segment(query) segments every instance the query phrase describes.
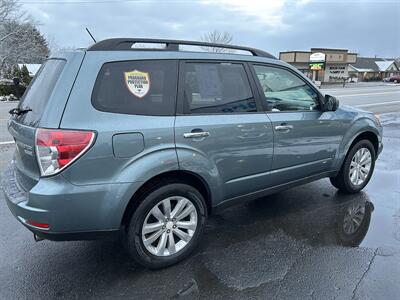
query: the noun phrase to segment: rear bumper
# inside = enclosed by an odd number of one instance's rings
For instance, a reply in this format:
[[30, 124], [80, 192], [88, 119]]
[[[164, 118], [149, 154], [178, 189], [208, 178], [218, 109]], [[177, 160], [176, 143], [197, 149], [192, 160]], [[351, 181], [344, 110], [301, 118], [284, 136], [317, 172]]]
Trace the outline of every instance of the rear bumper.
[[[49, 218], [49, 213], [46, 211], [42, 211], [38, 212], [31, 208], [26, 205], [27, 201], [24, 201], [19, 204], [16, 204], [11, 201], [9, 197], [5, 194], [6, 201], [8, 206], [10, 210], [17, 220], [21, 222], [24, 226], [34, 234], [43, 239], [55, 241], [65, 241], [88, 240], [101, 240], [105, 239], [110, 240], [118, 239], [120, 235], [121, 231], [118, 229], [105, 230], [85, 231], [73, 231], [57, 232], [52, 229], [52, 223], [49, 229], [43, 229], [30, 225], [25, 222], [28, 220], [42, 220], [39, 222], [43, 222]], [[27, 219], [23, 218], [24, 215]]]
[[[48, 178], [43, 178], [28, 192], [24, 191], [19, 185], [16, 179], [13, 164], [3, 174], [2, 185], [5, 199], [10, 210], [17, 220], [39, 237], [52, 240], [78, 240], [110, 238], [118, 235], [121, 225], [121, 221], [127, 205], [131, 197], [140, 184], [139, 183], [105, 184], [78, 186], [72, 184], [60, 175]], [[48, 224], [50, 228], [41, 228], [28, 224], [28, 220], [43, 224]]]
[[42, 239], [54, 241], [70, 241], [93, 240], [116, 240], [120, 238], [122, 231], [120, 230], [87, 231], [77, 232], [65, 232], [59, 233], [49, 232], [45, 232], [25, 225], [31, 232]]

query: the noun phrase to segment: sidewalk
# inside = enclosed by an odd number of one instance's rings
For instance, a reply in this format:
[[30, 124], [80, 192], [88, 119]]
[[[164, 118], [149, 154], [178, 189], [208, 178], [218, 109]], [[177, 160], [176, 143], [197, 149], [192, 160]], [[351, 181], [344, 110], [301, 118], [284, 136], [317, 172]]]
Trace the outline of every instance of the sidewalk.
[[[400, 84], [389, 83], [385, 82], [358, 82], [356, 83], [346, 83], [344, 88], [356, 88], [361, 87], [359, 88], [366, 87], [370, 87], [389, 86], [400, 86]], [[343, 88], [343, 83], [330, 83], [326, 84], [326, 83], [321, 85], [321, 89], [324, 89]]]

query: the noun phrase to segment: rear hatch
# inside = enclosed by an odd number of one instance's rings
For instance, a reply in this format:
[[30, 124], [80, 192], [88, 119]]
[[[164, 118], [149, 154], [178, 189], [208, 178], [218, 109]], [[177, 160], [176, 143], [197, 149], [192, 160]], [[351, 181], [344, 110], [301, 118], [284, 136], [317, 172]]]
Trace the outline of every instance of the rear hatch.
[[[58, 128], [59, 126], [64, 108], [84, 55], [83, 52], [79, 52], [78, 59], [70, 54], [60, 58], [53, 58], [46, 60], [27, 89], [18, 106], [19, 111], [11, 117], [8, 124], [8, 128], [16, 143], [16, 149], [14, 158], [15, 162], [15, 173], [18, 182], [24, 190], [28, 191], [38, 182], [40, 175], [40, 170], [35, 151], [35, 135], [37, 127], [54, 128]], [[70, 65], [68, 58], [72, 60]]]

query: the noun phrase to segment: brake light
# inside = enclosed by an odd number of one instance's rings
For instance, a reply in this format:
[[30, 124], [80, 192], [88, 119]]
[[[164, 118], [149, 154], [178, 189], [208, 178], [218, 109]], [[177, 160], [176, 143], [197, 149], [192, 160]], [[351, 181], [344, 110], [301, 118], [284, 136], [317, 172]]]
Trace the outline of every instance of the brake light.
[[44, 176], [53, 175], [61, 171], [86, 152], [93, 142], [95, 136], [94, 132], [86, 131], [65, 130], [51, 129], [44, 129], [38, 128], [36, 134], [36, 153], [41, 173]]

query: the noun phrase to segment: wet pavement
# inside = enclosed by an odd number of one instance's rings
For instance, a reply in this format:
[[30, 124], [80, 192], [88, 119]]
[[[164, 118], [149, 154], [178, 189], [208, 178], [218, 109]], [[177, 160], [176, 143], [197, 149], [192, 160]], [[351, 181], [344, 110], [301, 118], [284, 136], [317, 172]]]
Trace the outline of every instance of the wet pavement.
[[[118, 242], [85, 241], [81, 242], [34, 242], [31, 234], [12, 217], [1, 194], [0, 202], [0, 299], [104, 298], [113, 299], [125, 298], [160, 299], [178, 298], [189, 299], [203, 298], [264, 299], [276, 298], [281, 299], [297, 298], [312, 299], [399, 299], [400, 290], [400, 114], [382, 115], [384, 127], [384, 150], [378, 161], [371, 181], [364, 191], [354, 195], [341, 194], [325, 179], [228, 209], [210, 218], [200, 247], [192, 256], [180, 264], [163, 270], [151, 271], [140, 267], [130, 260]], [[2, 146], [0, 150], [0, 167], [2, 170], [12, 154], [12, 146]], [[358, 220], [361, 225], [354, 231], [353, 223], [348, 220]]]

